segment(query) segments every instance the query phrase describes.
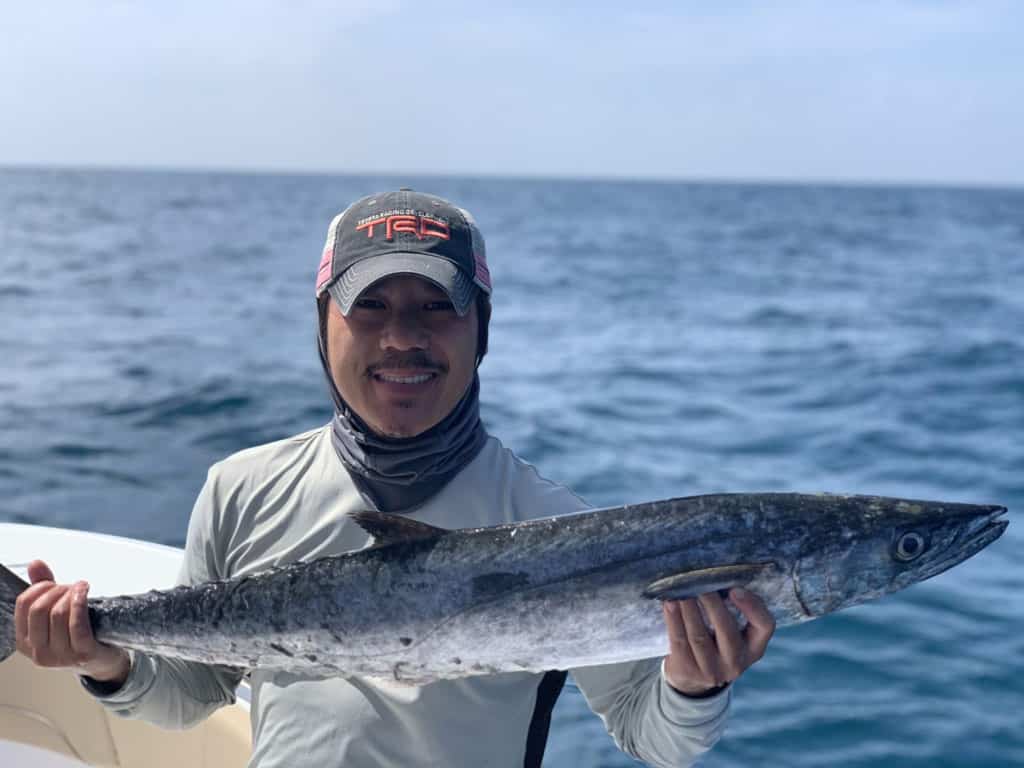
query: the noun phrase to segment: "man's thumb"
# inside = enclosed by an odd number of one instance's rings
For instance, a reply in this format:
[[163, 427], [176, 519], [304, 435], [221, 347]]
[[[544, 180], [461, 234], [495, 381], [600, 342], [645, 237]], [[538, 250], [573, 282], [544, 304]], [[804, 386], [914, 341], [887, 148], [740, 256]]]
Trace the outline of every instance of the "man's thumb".
[[28, 567], [28, 575], [31, 583], [43, 581], [55, 581], [55, 577], [47, 564], [40, 560], [35, 560], [30, 563]]

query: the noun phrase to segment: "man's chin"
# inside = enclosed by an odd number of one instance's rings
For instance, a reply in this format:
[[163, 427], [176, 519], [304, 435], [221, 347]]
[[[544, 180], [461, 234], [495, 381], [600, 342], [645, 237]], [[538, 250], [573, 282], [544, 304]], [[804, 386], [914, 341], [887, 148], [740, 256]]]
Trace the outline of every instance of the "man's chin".
[[405, 420], [381, 422], [375, 425], [371, 424], [371, 428], [386, 438], [395, 439], [408, 439], [417, 437], [427, 431], [437, 423], [425, 419], [420, 420]]
[[422, 434], [423, 430], [418, 431], [410, 429], [392, 428], [388, 428], [385, 430], [381, 431], [381, 435], [387, 438], [394, 439], [410, 439]]

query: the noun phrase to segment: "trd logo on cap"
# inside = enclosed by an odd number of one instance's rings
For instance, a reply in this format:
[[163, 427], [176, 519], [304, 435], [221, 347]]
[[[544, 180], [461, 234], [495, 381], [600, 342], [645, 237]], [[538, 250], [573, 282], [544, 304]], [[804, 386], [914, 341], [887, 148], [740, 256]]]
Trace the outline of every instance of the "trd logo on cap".
[[417, 239], [422, 240], [428, 237], [434, 237], [446, 240], [450, 240], [450, 231], [448, 225], [442, 221], [415, 214], [384, 214], [363, 221], [355, 227], [357, 231], [367, 230], [367, 237], [372, 238], [378, 225], [384, 224], [385, 239], [389, 240], [393, 239], [394, 233], [407, 233], [416, 235]]

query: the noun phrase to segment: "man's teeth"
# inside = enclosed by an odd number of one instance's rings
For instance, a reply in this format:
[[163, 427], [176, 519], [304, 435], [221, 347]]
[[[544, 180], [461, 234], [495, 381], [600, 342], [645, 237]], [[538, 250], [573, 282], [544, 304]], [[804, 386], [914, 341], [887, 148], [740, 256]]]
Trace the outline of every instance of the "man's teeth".
[[423, 374], [411, 376], [400, 376], [380, 373], [376, 376], [382, 381], [405, 384], [415, 384], [422, 383], [433, 377], [433, 374]]

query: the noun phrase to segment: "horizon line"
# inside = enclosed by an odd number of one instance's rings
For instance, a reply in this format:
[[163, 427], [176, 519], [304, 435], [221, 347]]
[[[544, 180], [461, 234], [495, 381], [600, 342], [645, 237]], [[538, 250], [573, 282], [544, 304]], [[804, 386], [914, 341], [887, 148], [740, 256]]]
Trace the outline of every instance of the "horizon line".
[[469, 172], [428, 170], [310, 170], [298, 168], [223, 166], [169, 166], [133, 164], [116, 165], [99, 163], [12, 163], [0, 161], [0, 171], [66, 171], [75, 172], [201, 174], [250, 176], [349, 177], [420, 177], [488, 181], [585, 182], [627, 184], [656, 184], [806, 187], [982, 190], [1024, 192], [1024, 182], [1002, 182], [967, 180], [910, 179], [890, 180], [871, 178], [798, 177], [772, 176], [758, 177], [701, 175], [685, 176], [623, 175], [610, 174], [576, 175], [555, 172], [543, 174], [484, 171]]

